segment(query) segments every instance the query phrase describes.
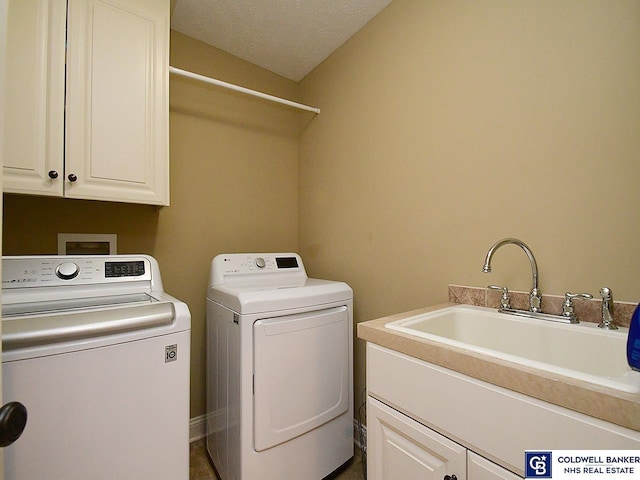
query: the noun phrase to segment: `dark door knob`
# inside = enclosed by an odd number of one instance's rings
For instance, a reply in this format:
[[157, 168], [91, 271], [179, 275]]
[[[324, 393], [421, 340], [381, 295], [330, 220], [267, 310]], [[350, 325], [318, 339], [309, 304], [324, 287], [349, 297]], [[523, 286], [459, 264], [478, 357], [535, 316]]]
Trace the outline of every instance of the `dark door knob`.
[[18, 439], [24, 431], [27, 421], [27, 411], [24, 405], [18, 402], [10, 402], [0, 408], [0, 447], [5, 447], [10, 445]]
[[445, 475], [444, 478], [444, 480], [457, 480], [457, 479], [456, 475]]
[[54, 179], [58, 178], [59, 175], [57, 171], [53, 170], [50, 170], [48, 173], [48, 175], [50, 179]]
[[76, 182], [78, 178], [75, 174], [72, 173], [68, 175], [68, 180], [71, 182]]

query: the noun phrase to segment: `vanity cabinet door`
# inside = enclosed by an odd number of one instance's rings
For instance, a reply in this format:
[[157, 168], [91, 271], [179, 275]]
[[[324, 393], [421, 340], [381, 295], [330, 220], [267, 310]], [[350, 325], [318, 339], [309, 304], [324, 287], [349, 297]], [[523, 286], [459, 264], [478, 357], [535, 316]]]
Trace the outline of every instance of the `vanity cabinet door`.
[[67, 49], [65, 197], [165, 205], [169, 203], [168, 119], [168, 80], [169, 2], [165, 0], [68, 0], [68, 45]]
[[4, 139], [3, 191], [13, 193], [24, 193], [54, 196], [62, 196], [63, 189], [65, 54], [66, 0], [8, 0], [8, 13]]
[[463, 447], [373, 398], [368, 396], [367, 411], [368, 423], [367, 430], [368, 460], [367, 469], [369, 478], [373, 480], [442, 480], [449, 476], [455, 475], [458, 480], [466, 480], [466, 460], [467, 450]]
[[522, 478], [500, 466], [469, 450], [468, 455], [468, 480], [522, 480]]

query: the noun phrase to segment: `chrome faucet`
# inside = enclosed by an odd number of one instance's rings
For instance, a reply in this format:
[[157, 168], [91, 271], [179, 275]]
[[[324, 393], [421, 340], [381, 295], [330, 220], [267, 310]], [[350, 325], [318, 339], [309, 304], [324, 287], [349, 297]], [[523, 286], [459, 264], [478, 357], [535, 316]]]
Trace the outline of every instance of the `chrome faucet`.
[[609, 330], [614, 330], [618, 329], [613, 317], [613, 308], [614, 308], [612, 295], [612, 291], [607, 287], [602, 287], [600, 291], [602, 298], [602, 319], [597, 327]]
[[541, 293], [538, 287], [538, 272], [536, 260], [530, 248], [525, 243], [518, 239], [512, 238], [506, 238], [497, 242], [491, 246], [487, 253], [482, 271], [485, 273], [491, 273], [491, 260], [496, 250], [502, 246], [508, 244], [513, 244], [519, 246], [525, 253], [530, 261], [532, 273], [532, 288], [529, 295], [529, 311], [537, 313], [542, 311], [541, 308]]

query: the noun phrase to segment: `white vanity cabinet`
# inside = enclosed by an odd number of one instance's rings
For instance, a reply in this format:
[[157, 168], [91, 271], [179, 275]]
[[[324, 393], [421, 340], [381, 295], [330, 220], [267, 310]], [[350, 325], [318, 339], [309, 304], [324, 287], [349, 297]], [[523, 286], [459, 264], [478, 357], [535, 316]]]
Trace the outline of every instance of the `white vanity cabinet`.
[[520, 477], [469, 450], [455, 442], [369, 396], [367, 404], [368, 425], [367, 430], [368, 460], [368, 477], [374, 480], [395, 480], [401, 478], [405, 480], [519, 480]]
[[524, 476], [524, 454], [526, 450], [640, 450], [640, 432], [635, 431], [521, 394], [372, 343], [367, 342], [367, 448], [368, 474], [375, 480], [394, 478], [448, 480], [446, 476], [456, 475], [457, 480], [499, 479], [513, 480]]
[[471, 480], [521, 480], [522, 477], [518, 476], [481, 456], [471, 451], [468, 451], [467, 456], [467, 477]]
[[463, 480], [466, 476], [466, 449], [373, 398], [369, 397], [367, 404], [367, 445], [369, 462], [367, 470], [369, 478], [376, 480], [392, 480], [401, 478], [408, 480], [443, 480], [447, 474], [451, 479], [454, 474], [458, 480]]
[[169, 201], [168, 122], [168, 78], [169, 0], [9, 0], [8, 55], [5, 136], [4, 192], [164, 205]]

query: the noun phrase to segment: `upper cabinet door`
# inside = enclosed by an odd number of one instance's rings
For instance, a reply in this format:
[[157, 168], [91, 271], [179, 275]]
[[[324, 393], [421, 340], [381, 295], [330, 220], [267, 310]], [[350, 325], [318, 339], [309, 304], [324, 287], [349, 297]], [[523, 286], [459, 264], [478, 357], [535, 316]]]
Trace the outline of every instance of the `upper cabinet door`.
[[168, 110], [169, 2], [162, 0], [68, 0], [68, 36], [67, 51], [65, 197], [167, 205], [169, 201]]
[[7, 192], [13, 192], [61, 196], [63, 191], [65, 47], [66, 0], [9, 0], [8, 20], [5, 110], [4, 175], [3, 189]]

